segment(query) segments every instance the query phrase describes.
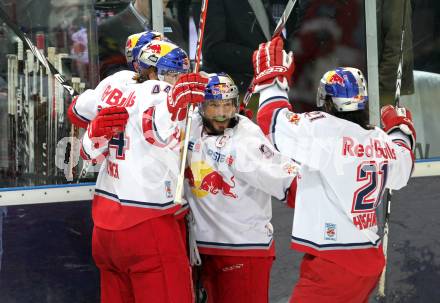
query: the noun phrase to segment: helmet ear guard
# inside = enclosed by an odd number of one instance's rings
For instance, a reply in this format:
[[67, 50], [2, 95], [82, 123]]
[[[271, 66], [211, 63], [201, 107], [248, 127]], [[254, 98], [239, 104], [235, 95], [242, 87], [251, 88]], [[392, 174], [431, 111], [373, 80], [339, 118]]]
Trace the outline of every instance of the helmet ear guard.
[[325, 73], [321, 79], [320, 84], [317, 91], [316, 104], [319, 107], [323, 107], [327, 100], [330, 99], [335, 110], [339, 112], [349, 112], [353, 111], [364, 110], [368, 101], [368, 95], [366, 82], [362, 73], [359, 69], [348, 67], [340, 67]]

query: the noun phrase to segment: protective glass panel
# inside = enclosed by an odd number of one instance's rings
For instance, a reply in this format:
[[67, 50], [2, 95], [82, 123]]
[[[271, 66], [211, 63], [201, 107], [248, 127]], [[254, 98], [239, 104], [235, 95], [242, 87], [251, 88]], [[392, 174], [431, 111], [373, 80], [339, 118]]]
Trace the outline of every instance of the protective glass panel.
[[[79, 93], [97, 83], [97, 61], [95, 49], [96, 31], [94, 11], [90, 1], [83, 0], [65, 1], [12, 1], [1, 1], [2, 17], [0, 21], [0, 124], [0, 164], [1, 188], [10, 187], [58, 184], [78, 181], [77, 177], [82, 165], [79, 155], [79, 139], [81, 131], [71, 125], [67, 118], [67, 110], [72, 100], [72, 95], [59, 84], [57, 72], [69, 80], [72, 89]], [[41, 53], [57, 71], [51, 71], [47, 64], [36, 59]], [[27, 36], [36, 50], [31, 51], [21, 35], [23, 33]], [[88, 181], [86, 177], [82, 181]]]
[[406, 26], [405, 36], [410, 40], [404, 47], [404, 63], [406, 58], [413, 59], [413, 70], [403, 70], [404, 76], [406, 72], [413, 76], [411, 80], [413, 84], [412, 89], [405, 92], [404, 85], [409, 83], [402, 82], [402, 90], [405, 95], [402, 98], [402, 103], [411, 109], [414, 118], [414, 122], [417, 133], [417, 141], [415, 153], [417, 159], [422, 161], [429, 160], [440, 160], [440, 121], [438, 118], [440, 111], [440, 102], [438, 102], [438, 97], [440, 93], [440, 2], [433, 0], [426, 1], [408, 1], [407, 11], [405, 20], [409, 25]]

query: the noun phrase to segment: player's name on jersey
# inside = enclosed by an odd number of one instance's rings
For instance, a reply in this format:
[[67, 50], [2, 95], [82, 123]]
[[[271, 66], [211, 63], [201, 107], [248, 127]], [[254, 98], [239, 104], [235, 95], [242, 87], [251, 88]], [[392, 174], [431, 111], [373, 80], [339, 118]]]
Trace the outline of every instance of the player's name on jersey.
[[396, 154], [394, 149], [386, 142], [381, 141], [376, 139], [370, 139], [368, 144], [363, 144], [359, 143], [353, 138], [344, 136], [342, 142], [342, 155], [347, 156], [360, 157], [375, 158], [396, 159]]
[[377, 220], [376, 213], [374, 212], [367, 212], [369, 213], [365, 213], [357, 215], [352, 218], [353, 220], [353, 224], [360, 230], [367, 228], [370, 228], [377, 225]]
[[114, 178], [119, 179], [119, 171], [118, 164], [113, 162], [109, 160], [107, 162], [107, 171], [108, 175]]

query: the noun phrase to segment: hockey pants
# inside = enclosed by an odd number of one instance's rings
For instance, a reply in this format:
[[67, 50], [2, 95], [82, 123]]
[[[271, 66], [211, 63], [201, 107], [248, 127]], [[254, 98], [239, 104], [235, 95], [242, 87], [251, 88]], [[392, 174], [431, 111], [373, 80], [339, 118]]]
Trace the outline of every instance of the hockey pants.
[[336, 264], [315, 256], [309, 254], [305, 254], [302, 261], [300, 271], [300, 277], [294, 288], [290, 303], [342, 303], [367, 303], [370, 295], [378, 282], [379, 276], [360, 276], [348, 271]]
[[173, 215], [166, 215], [145, 221], [128, 229], [113, 231], [94, 227], [92, 245], [92, 251], [95, 262], [100, 271], [101, 283], [101, 303], [193, 303], [193, 292], [191, 280], [191, 271], [178, 224]]
[[206, 255], [202, 255], [202, 269], [201, 277], [203, 286], [207, 293], [208, 303], [265, 303], [269, 302], [269, 292], [270, 272], [274, 257], [253, 257]]

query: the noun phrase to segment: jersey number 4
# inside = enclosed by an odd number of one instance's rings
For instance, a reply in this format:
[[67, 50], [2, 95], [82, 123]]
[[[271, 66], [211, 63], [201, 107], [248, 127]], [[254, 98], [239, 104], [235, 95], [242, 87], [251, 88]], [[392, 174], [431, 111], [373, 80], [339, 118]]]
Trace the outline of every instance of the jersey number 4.
[[125, 151], [128, 150], [129, 146], [129, 137], [125, 136], [124, 132], [121, 132], [113, 137], [108, 143], [109, 149], [115, 149], [116, 154], [116, 158], [120, 160], [125, 160]]
[[375, 161], [364, 161], [357, 168], [357, 182], [365, 183], [361, 187], [356, 190], [353, 196], [352, 213], [370, 212], [376, 208], [380, 202], [383, 195], [388, 174], [388, 161], [384, 161], [379, 163]]

